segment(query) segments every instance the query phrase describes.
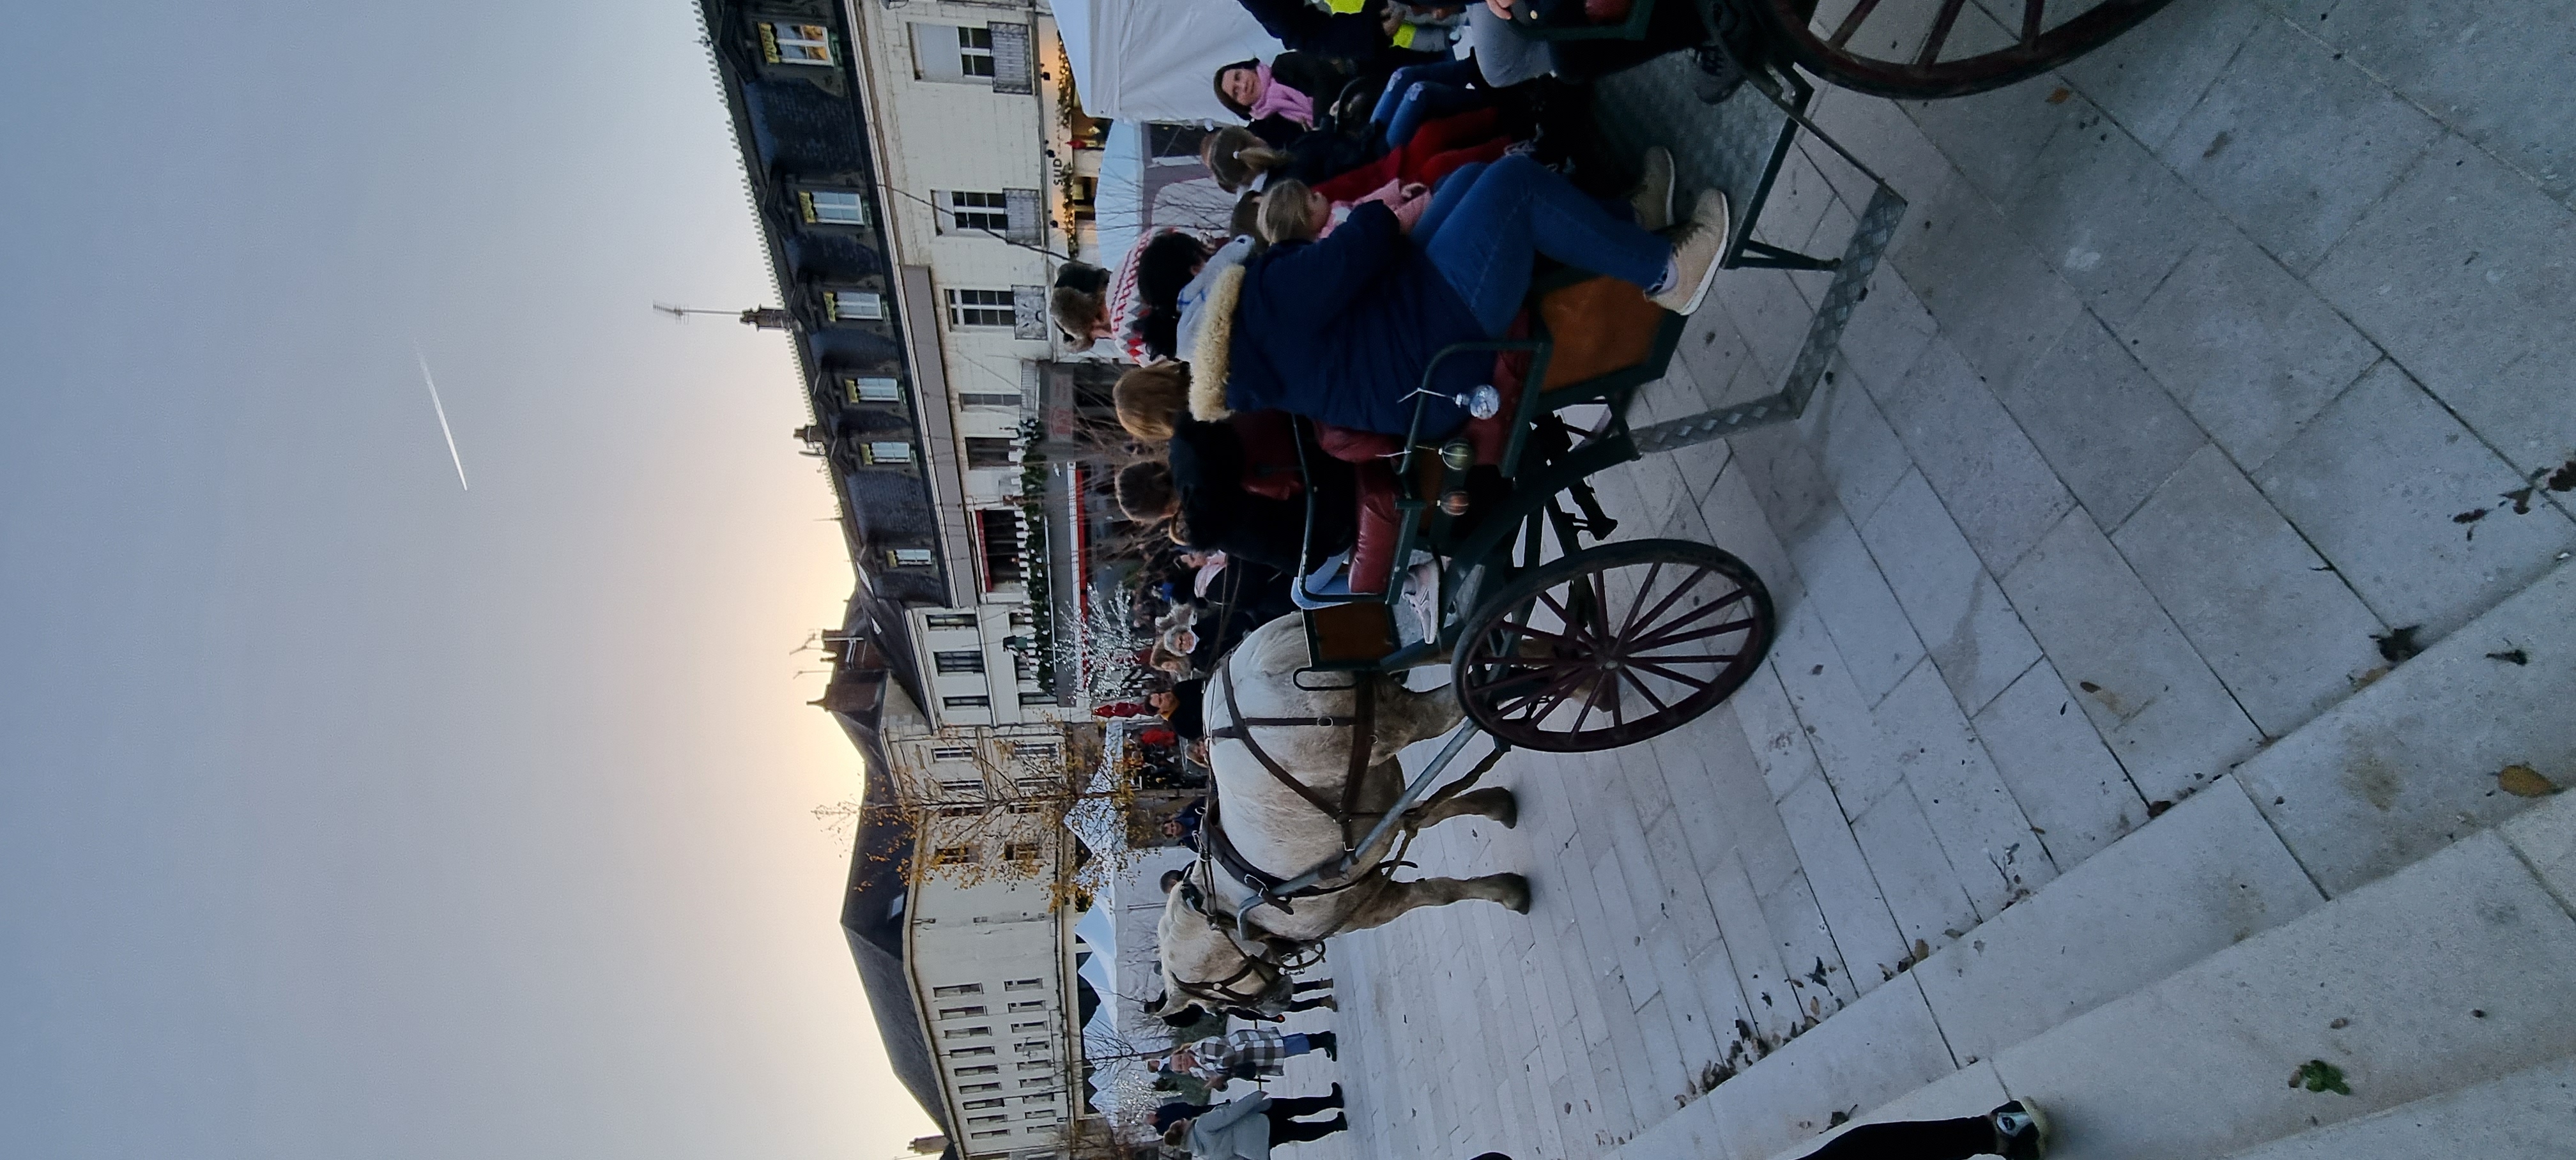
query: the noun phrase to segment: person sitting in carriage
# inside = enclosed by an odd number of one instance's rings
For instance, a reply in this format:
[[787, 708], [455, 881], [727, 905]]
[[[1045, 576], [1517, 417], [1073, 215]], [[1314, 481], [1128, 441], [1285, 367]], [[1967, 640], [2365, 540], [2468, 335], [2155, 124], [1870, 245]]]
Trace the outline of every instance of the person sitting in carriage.
[[1717, 190], [1703, 191], [1686, 222], [1665, 234], [1670, 186], [1643, 188], [1630, 205], [1606, 206], [1526, 156], [1514, 156], [1459, 171], [1439, 186], [1410, 232], [1394, 210], [1380, 203], [1363, 203], [1327, 239], [1281, 239], [1220, 280], [1191, 360], [1190, 413], [1201, 422], [1221, 422], [1236, 413], [1276, 408], [1354, 431], [1404, 435], [1412, 428], [1417, 395], [1427, 393], [1418, 438], [1441, 439], [1469, 418], [1462, 402], [1490, 377], [1490, 359], [1448, 358], [1425, 392], [1435, 355], [1449, 344], [1502, 338], [1523, 306], [1539, 256], [1634, 284], [1665, 309], [1686, 315], [1699, 307], [1714, 279], [1728, 228], [1726, 200]]

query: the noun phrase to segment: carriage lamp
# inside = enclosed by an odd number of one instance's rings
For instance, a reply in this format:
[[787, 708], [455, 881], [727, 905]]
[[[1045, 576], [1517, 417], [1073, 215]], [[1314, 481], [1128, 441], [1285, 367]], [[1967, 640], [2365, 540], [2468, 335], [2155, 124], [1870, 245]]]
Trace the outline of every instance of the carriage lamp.
[[1471, 444], [1461, 438], [1447, 442], [1441, 447], [1439, 452], [1441, 460], [1445, 466], [1454, 471], [1465, 471], [1474, 464], [1474, 450]]
[[1444, 494], [1442, 504], [1444, 511], [1451, 516], [1463, 515], [1470, 507], [1470, 494], [1464, 490], [1453, 490]]

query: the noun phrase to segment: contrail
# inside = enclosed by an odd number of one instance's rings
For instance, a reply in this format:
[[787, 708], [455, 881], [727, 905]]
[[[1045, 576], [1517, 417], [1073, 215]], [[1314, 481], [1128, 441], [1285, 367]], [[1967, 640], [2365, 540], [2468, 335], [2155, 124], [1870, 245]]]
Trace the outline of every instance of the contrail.
[[426, 385], [458, 474], [461, 488], [470, 491], [457, 447], [433, 378], [425, 359], [416, 344], [415, 353]]

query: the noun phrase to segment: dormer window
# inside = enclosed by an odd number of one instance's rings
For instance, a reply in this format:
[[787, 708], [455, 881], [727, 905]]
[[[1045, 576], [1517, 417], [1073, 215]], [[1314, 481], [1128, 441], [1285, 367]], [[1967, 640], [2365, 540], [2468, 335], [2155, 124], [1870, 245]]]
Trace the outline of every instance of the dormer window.
[[864, 442], [861, 447], [863, 460], [872, 465], [898, 465], [909, 464], [914, 461], [912, 446], [909, 442], [894, 440]]
[[805, 64], [829, 66], [834, 63], [829, 30], [826, 25], [789, 21], [763, 21], [759, 26], [764, 58], [772, 64]]
[[872, 376], [851, 376], [844, 379], [846, 400], [853, 404], [880, 404], [901, 403], [902, 397], [898, 382], [894, 377]]
[[836, 190], [799, 191], [798, 199], [803, 218], [807, 223], [852, 226], [869, 225], [867, 206], [860, 194], [854, 191]]
[[833, 322], [883, 321], [885, 317], [882, 296], [872, 291], [849, 290], [832, 290], [825, 293], [827, 308]]

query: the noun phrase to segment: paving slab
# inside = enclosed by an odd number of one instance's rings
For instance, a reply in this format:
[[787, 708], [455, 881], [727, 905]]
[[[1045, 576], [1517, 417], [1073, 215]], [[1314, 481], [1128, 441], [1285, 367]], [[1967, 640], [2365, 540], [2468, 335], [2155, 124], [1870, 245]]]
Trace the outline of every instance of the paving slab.
[[2133, 313], [2208, 231], [2225, 228], [2209, 205], [2148, 148], [2087, 100], [2068, 99], [2078, 118], [2057, 132], [2029, 163], [2024, 179], [2000, 205], [2004, 215], [2080, 294], [2091, 313], [2116, 322]]
[[1993, 1058], [2006, 1049], [2082, 1013], [2171, 975], [2209, 955], [2312, 910], [2325, 901], [2234, 781], [2224, 779], [2073, 870], [2029, 901], [1980, 926], [1971, 936], [1940, 951], [1914, 970], [1949, 1044], [1961, 1057]]
[[2162, 147], [2161, 155], [2172, 167], [2283, 264], [2295, 271], [2309, 271], [2443, 132], [2438, 124], [2288, 20], [2260, 21], [2221, 74]]
[[1975, 190], [1992, 202], [2007, 203], [2026, 178], [2034, 160], [2055, 137], [2092, 113], [2091, 106], [2054, 95], [2065, 86], [2053, 72], [1997, 89], [1964, 97], [1899, 105]]
[[1708, 1094], [1673, 1118], [1703, 1117], [1723, 1126], [1729, 1150], [1736, 1155], [1763, 1156], [1806, 1140], [1830, 1126], [1833, 1112], [1851, 1114], [1956, 1072], [1957, 1066], [1919, 989], [1902, 979], [1871, 993]]
[[1938, 331], [1938, 324], [1891, 264], [1880, 265], [1848, 320], [1839, 347], [1841, 357], [1873, 392], [1894, 387], [1919, 359]]
[[2507, 765], [2524, 764], [2560, 786], [2576, 784], [2576, 715], [2567, 711], [2569, 691], [2576, 688], [2576, 652], [2558, 644], [2524, 646], [2524, 664], [2488, 658], [2487, 653], [2516, 647], [2502, 642], [2562, 642], [2576, 617], [2576, 569], [2565, 565], [2239, 767], [2238, 775], [2302, 864], [2331, 896], [2353, 890], [2519, 810], [2530, 801], [2499, 789], [2499, 772]]
[[2070, 868], [2133, 830], [2146, 821], [2146, 803], [2083, 712], [2073, 710], [2076, 696], [2052, 664], [2043, 659], [2034, 664], [1971, 720], [1994, 765], [2057, 866]]
[[2499, 829], [2511, 846], [2562, 904], [2576, 911], [2576, 797], [2562, 792], [2508, 819]]
[[1994, 392], [2053, 470], [2106, 531], [2119, 525], [2209, 437], [2098, 317], [2089, 314], [2074, 321], [2045, 360], [2029, 376]]
[[1910, 463], [1904, 447], [1865, 388], [1847, 372], [1830, 377], [1809, 405], [1812, 427], [1805, 436], [1846, 514], [1855, 522], [1866, 521], [1906, 472]]
[[1938, 676], [1927, 667], [1916, 670], [1877, 711], [1883, 732], [1898, 742], [1898, 760], [1907, 783], [1940, 842], [1958, 881], [1982, 919], [1991, 918], [2054, 878], [2057, 869]]
[[2251, 718], [2270, 736], [2281, 736], [2350, 694], [2366, 673], [2382, 663], [2374, 640], [2386, 628], [2215, 446], [2199, 450], [2113, 537], [2114, 543]]
[[2177, 0], [2138, 27], [2093, 52], [2066, 64], [2061, 71], [2071, 84], [2109, 114], [2130, 134], [2151, 148], [2164, 143], [2236, 55], [2241, 45], [2270, 14], [2248, 0]]
[[[1976, 925], [1978, 915], [1912, 790], [1900, 784], [1852, 821], [1852, 830], [1904, 939], [1911, 949], [1936, 949]], [[1882, 964], [1883, 970], [1901, 969], [1901, 964]]]
[[2456, 137], [2445, 139], [2340, 243], [2313, 275], [2313, 285], [2528, 477], [2576, 458], [2576, 406], [2570, 406], [2566, 367], [2576, 362], [2576, 328], [2568, 325], [2567, 302], [2576, 301], [2576, 214], [2483, 152]]
[[2576, 5], [2563, 0], [2533, 0], [2508, 6], [2463, 0], [2411, 0], [2407, 3], [2340, 3], [2313, 28], [2320, 37], [2432, 115], [2535, 179], [2552, 196], [2563, 200], [2576, 190], [2576, 95], [2565, 82], [2567, 61], [2576, 55]]
[[1914, 204], [1887, 256], [1941, 327], [1943, 335], [1978, 373], [2006, 383], [2027, 372], [2083, 307], [2082, 299], [1966, 179], [1953, 176]]
[[1816, 904], [1843, 962], [1850, 967], [1849, 984], [1857, 994], [1875, 989], [1890, 970], [1910, 953], [1868, 864], [1831, 790], [1821, 779], [1809, 779], [1781, 801], [1780, 810]]
[[2000, 583], [2088, 717], [2148, 801], [2175, 800], [2202, 785], [2255, 749], [2261, 734], [2089, 515], [2079, 511], [2066, 517], [2021, 565], [2000, 577]]
[[1767, 664], [1756, 671], [1728, 702], [1775, 800], [1784, 800], [1812, 777], [1821, 780], [1820, 768], [1800, 722], [1772, 666]]
[[[1991, 571], [2002, 573], [2027, 553], [2076, 502], [1969, 361], [1946, 341], [1936, 340], [1902, 382], [1877, 396], [1883, 411], [1968, 542]], [[2062, 333], [2066, 320], [2061, 320], [2048, 337]]]
[[1822, 616], [1807, 606], [1786, 617], [1774, 642], [1770, 667], [1778, 675], [1822, 770], [1849, 815], [1857, 816], [1896, 785], [1900, 776], [1895, 745], [1881, 734], [1862, 690], [1855, 685], [1826, 631]]
[[2570, 1140], [2576, 1140], [2576, 1058], [2566, 1058], [2415, 1101], [2362, 1118], [2312, 1130], [2235, 1154], [2235, 1160], [2418, 1160], [2432, 1155], [2474, 1156], [2481, 1160], [2552, 1160], [2566, 1155]]
[[2240, 465], [2259, 466], [2379, 358], [2377, 348], [2313, 291], [2239, 233], [2213, 230], [2130, 318], [2112, 328], [2141, 364]]
[[[2480, 834], [2390, 877], [2226, 950], [2147, 989], [2088, 1013], [1995, 1057], [1996, 1069], [2015, 1096], [2034, 1097], [2055, 1114], [2060, 1130], [2056, 1155], [2076, 1160], [2211, 1158], [2562, 1057], [2576, 1037], [2576, 1007], [2563, 999], [2576, 980], [2576, 925], [2493, 834]], [[2311, 1093], [2284, 1081], [2311, 1058], [2340, 1067], [2353, 1094]]]
[[2438, 639], [2552, 567], [2558, 554], [2576, 547], [2576, 524], [2515, 470], [2392, 362], [2382, 362], [2255, 474], [2255, 481], [2383, 621], [2391, 625], [2420, 625], [2423, 640]]
[[2038, 646], [1920, 472], [1909, 472], [1860, 530], [1917, 635], [1958, 703], [1972, 713], [1986, 704], [2041, 655]]
[[1803, 541], [1790, 544], [1792, 558], [1805, 584], [1811, 607], [1821, 616], [1850, 677], [1867, 704], [1876, 704], [1926, 655], [1894, 593], [1856, 528], [1837, 510], [1826, 515]]

